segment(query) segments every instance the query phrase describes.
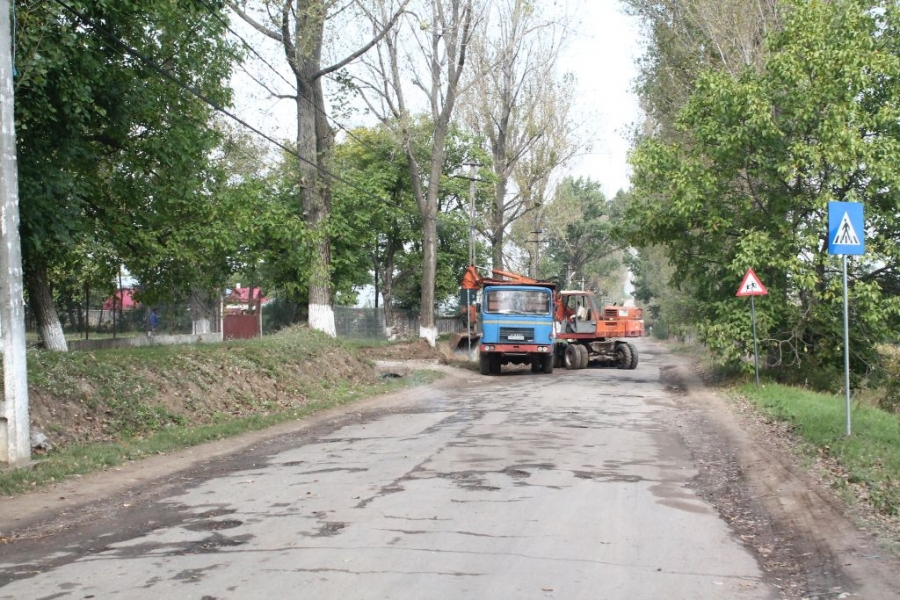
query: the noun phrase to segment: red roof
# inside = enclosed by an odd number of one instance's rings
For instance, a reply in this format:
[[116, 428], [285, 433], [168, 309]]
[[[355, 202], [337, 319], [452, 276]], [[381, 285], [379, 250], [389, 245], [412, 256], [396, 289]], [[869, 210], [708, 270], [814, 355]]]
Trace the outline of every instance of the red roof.
[[116, 309], [121, 308], [124, 310], [132, 310], [140, 307], [140, 303], [133, 298], [134, 290], [128, 289], [119, 289], [115, 295], [108, 298], [103, 302], [102, 307], [103, 310], [112, 310], [114, 307], [114, 303]]
[[[247, 304], [250, 298], [251, 288], [242, 287], [236, 287], [226, 296], [225, 301], [228, 304]], [[261, 294], [260, 288], [252, 288], [253, 298], [255, 301]], [[264, 296], [262, 300], [263, 305], [267, 300]]]

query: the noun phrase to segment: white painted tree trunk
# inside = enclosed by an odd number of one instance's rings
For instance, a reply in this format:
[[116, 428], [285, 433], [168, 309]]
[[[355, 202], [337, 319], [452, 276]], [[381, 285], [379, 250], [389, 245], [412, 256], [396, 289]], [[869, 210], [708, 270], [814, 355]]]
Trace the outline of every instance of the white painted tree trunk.
[[332, 337], [336, 337], [336, 330], [334, 314], [332, 307], [328, 305], [309, 304], [309, 324], [310, 328], [323, 332]]
[[428, 343], [430, 347], [434, 348], [436, 345], [436, 341], [438, 332], [436, 327], [430, 327], [420, 326], [419, 337], [425, 339]]
[[206, 318], [202, 318], [193, 321], [193, 333], [196, 335], [211, 333], [212, 332], [211, 323], [210, 319]]

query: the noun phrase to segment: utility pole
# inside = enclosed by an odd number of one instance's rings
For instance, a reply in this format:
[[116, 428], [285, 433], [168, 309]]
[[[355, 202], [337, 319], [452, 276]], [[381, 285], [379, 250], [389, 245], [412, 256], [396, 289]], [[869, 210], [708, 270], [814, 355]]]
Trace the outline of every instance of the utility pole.
[[16, 146], [14, 123], [13, 66], [10, 20], [11, 8], [9, 0], [0, 0], [0, 327], [2, 331], [4, 382], [4, 399], [0, 413], [0, 461], [12, 465], [30, 461], [30, 443], [22, 271], [19, 221]]
[[470, 184], [469, 213], [469, 265], [475, 265], [475, 209], [477, 164], [473, 164], [469, 166], [471, 167]]

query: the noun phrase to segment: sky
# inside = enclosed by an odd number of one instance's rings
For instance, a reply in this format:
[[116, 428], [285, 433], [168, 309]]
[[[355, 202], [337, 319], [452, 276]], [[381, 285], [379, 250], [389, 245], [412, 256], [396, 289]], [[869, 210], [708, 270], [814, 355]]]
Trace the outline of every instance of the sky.
[[632, 90], [637, 73], [635, 63], [640, 54], [638, 20], [625, 14], [619, 0], [583, 0], [579, 12], [580, 31], [572, 36], [569, 47], [561, 58], [562, 70], [574, 73], [578, 82], [578, 104], [585, 130], [594, 134], [591, 152], [575, 159], [569, 167], [573, 175], [590, 177], [600, 182], [605, 195], [612, 198], [618, 190], [629, 188], [629, 174], [627, 162], [629, 130], [641, 119], [638, 101]]

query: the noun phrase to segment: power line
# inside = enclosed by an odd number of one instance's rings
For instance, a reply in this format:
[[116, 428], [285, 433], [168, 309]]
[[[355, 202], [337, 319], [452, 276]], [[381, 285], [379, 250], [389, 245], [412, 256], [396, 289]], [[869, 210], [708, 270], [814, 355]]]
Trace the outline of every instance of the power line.
[[379, 201], [383, 199], [364, 189], [334, 174], [315, 163], [301, 156], [294, 150], [250, 124], [209, 98], [197, 89], [181, 81], [170, 72], [136, 49], [81, 14], [62, 0], [53, 0], [73, 15], [79, 22], [106, 37], [120, 50], [136, 58], [160, 75], [196, 97], [217, 111], [226, 116], [280, 148], [292, 156], [313, 167], [318, 171], [334, 180], [342, 183], [353, 189]]

